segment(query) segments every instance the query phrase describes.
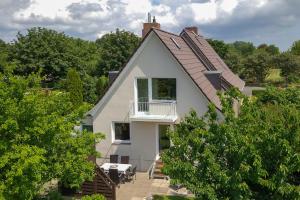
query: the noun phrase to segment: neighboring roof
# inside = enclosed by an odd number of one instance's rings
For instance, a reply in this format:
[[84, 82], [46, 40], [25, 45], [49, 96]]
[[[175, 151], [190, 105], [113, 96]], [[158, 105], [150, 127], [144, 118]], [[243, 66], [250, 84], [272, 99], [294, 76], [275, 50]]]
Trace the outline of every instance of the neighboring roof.
[[[121, 69], [118, 75], [119, 76], [127, 65], [129, 64], [132, 58], [141, 47], [146, 40], [150, 33], [155, 33], [161, 41], [187, 73], [209, 101], [213, 103], [221, 111], [221, 103], [219, 98], [217, 94], [217, 90], [205, 74], [206, 72], [211, 71], [221, 71], [221, 75], [222, 81], [225, 81], [225, 85], [230, 85], [238, 88], [241, 90], [243, 90], [245, 83], [238, 76], [234, 74], [218, 55], [205, 39], [201, 36], [187, 30], [183, 30], [180, 35], [178, 35], [161, 30], [160, 29], [152, 28], [143, 39], [139, 46], [128, 61]], [[87, 113], [93, 116], [98, 109], [101, 103], [101, 99], [96, 106], [91, 110]], [[110, 88], [118, 77], [116, 77], [109, 86], [106, 91], [102, 98]]]

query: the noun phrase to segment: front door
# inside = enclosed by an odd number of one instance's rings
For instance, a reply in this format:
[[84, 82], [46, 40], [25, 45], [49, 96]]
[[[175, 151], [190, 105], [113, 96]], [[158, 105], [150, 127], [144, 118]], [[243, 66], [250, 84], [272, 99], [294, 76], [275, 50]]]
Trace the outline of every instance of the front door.
[[160, 124], [158, 126], [158, 136], [159, 142], [158, 140], [159, 149], [159, 153], [163, 153], [162, 152], [170, 147], [170, 139], [168, 135], [167, 134], [168, 128], [169, 130], [170, 125], [166, 125]]

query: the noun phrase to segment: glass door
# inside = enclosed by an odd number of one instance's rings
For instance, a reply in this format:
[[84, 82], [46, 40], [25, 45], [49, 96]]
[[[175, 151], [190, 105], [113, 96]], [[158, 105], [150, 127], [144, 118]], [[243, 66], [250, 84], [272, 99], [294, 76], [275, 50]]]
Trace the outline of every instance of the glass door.
[[148, 112], [149, 110], [149, 102], [148, 85], [148, 79], [139, 78], [138, 80], [137, 78], [137, 106], [138, 112]]

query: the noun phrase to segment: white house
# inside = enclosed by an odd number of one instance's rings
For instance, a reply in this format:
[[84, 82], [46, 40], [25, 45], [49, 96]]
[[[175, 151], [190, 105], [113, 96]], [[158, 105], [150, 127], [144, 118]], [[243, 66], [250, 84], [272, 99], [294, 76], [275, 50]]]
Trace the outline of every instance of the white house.
[[204, 38], [198, 32], [196, 27], [187, 27], [178, 35], [161, 30], [159, 24], [155, 22], [144, 23], [143, 40], [130, 59], [117, 75], [102, 98], [88, 114], [82, 128], [89, 128], [96, 132], [103, 132], [107, 138], [96, 145], [97, 151], [101, 152], [103, 158], [97, 159], [99, 165], [112, 154], [125, 155], [130, 156], [130, 163], [137, 167], [139, 171], [147, 171], [155, 160], [159, 158], [159, 151], [169, 147], [170, 143], [165, 133], [168, 128], [179, 122], [193, 108], [201, 117], [208, 109], [208, 104], [212, 102], [220, 111], [221, 107], [217, 94], [217, 90], [226, 90], [233, 85], [243, 91], [244, 82], [230, 70]]

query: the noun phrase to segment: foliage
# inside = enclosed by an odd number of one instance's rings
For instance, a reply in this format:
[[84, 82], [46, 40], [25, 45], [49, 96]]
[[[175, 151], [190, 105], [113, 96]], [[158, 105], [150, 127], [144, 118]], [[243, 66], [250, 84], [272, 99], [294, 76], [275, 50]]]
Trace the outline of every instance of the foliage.
[[137, 47], [140, 41], [140, 38], [134, 34], [130, 32], [123, 30], [116, 29], [116, 32], [112, 32], [108, 34], [105, 35], [99, 39], [96, 40], [96, 43], [102, 51], [101, 52], [101, 60], [99, 64], [99, 67], [98, 72], [101, 74], [107, 75], [109, 71], [119, 70], [125, 63], [129, 58], [129, 57]]
[[67, 74], [66, 84], [67, 86], [67, 91], [68, 91], [70, 96], [70, 100], [73, 104], [75, 106], [81, 105], [83, 102], [83, 84], [78, 73], [75, 69], [69, 69], [68, 73]]
[[292, 54], [300, 56], [300, 40], [296, 41], [295, 41], [292, 46], [291, 48], [291, 52]]
[[[163, 154], [164, 172], [168, 174], [174, 183], [179, 183], [191, 190], [199, 199], [300, 199], [299, 177], [300, 167], [300, 111], [299, 90], [292, 89], [286, 90], [280, 90], [272, 88], [268, 88], [262, 97], [253, 102], [233, 91], [221, 96], [225, 119], [222, 123], [218, 121], [216, 112], [214, 107], [210, 105], [208, 114], [203, 118], [198, 118], [196, 112], [192, 111], [181, 123], [177, 125], [174, 131], [170, 131], [169, 134], [174, 145]], [[238, 119], [234, 114], [232, 107], [233, 98], [239, 99], [244, 98]], [[296, 94], [296, 98], [292, 99]]]
[[104, 76], [102, 76], [98, 79], [96, 87], [97, 88], [97, 92], [98, 96], [102, 96], [104, 94], [105, 90], [108, 86], [108, 81], [109, 83], [108, 77]]
[[300, 76], [300, 57], [294, 55], [288, 52], [284, 52], [279, 55], [275, 57], [274, 56], [273, 62], [272, 60], [274, 66], [277, 66], [280, 70], [281, 68], [281, 75], [285, 77], [288, 84], [289, 80], [289, 77], [294, 76], [292, 75]]
[[270, 45], [264, 44], [262, 44], [258, 46], [257, 49], [260, 49], [265, 51], [271, 55], [276, 55], [280, 54], [279, 48], [276, 46], [272, 44]]
[[225, 56], [225, 62], [230, 68], [233, 72], [238, 74], [243, 78], [244, 67], [243, 64], [243, 58], [240, 53], [236, 50], [234, 48], [230, 47], [228, 50], [227, 54]]
[[225, 42], [221, 40], [207, 39], [207, 40], [209, 43], [215, 50], [219, 56], [220, 56], [223, 60], [228, 53], [228, 48], [229, 48], [227, 44], [223, 43]]
[[67, 94], [63, 92], [43, 90], [37, 84], [41, 81], [36, 75], [31, 75], [27, 78], [5, 74], [0, 74], [0, 182], [0, 196], [6, 199], [31, 199], [36, 195], [43, 184], [53, 179], [61, 180], [62, 183], [71, 187], [79, 187], [84, 180], [90, 180], [93, 176], [94, 167], [93, 163], [87, 161], [88, 156], [96, 154], [94, 143], [103, 137], [102, 134], [94, 134], [86, 131], [80, 132], [74, 130], [74, 126], [79, 123], [80, 119], [90, 106], [85, 104], [79, 107], [74, 108]]
[[97, 101], [98, 97], [96, 86], [97, 81], [97, 77], [95, 77], [91, 76], [86, 73], [84, 73], [82, 77], [83, 83], [83, 97], [84, 101], [90, 103], [94, 104]]
[[179, 196], [167, 196], [157, 195], [153, 195], [153, 200], [192, 200], [195, 198], [191, 198]]
[[97, 194], [89, 196], [84, 196], [80, 199], [83, 200], [105, 200], [106, 199], [103, 195]]
[[248, 56], [252, 54], [256, 49], [254, 45], [252, 44], [254, 43], [241, 41], [237, 41], [229, 45], [231, 46], [235, 49], [243, 56]]
[[271, 58], [267, 52], [261, 50], [257, 50], [251, 55], [247, 57], [244, 61], [245, 72], [244, 73], [244, 77], [250, 82], [262, 83], [265, 79], [267, 74], [268, 74], [270, 67], [270, 62]]
[[56, 31], [38, 27], [29, 29], [25, 35], [18, 32], [17, 38], [12, 45], [10, 53], [10, 60], [17, 60], [17, 66], [15, 69], [15, 74], [28, 75], [33, 72], [41, 71], [41, 75], [44, 76], [46, 81], [55, 81], [65, 77], [68, 69], [74, 67], [79, 71], [85, 71], [88, 73], [93, 73], [96, 69], [97, 64], [100, 56], [99, 49], [95, 43], [73, 38], [65, 35], [64, 33], [60, 33]]
[[281, 75], [281, 69], [273, 68], [274, 69], [270, 69], [268, 74], [265, 80], [267, 82], [275, 83], [279, 83], [283, 82], [284, 79], [283, 78]]

